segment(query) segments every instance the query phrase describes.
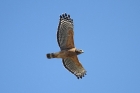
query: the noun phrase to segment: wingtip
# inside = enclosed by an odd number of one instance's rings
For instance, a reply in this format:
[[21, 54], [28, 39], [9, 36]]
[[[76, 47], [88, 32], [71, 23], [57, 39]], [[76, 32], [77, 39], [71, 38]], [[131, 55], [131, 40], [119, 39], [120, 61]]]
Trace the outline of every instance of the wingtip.
[[77, 79], [83, 79], [81, 78], [85, 77], [86, 73], [85, 75], [81, 75], [77, 76], [76, 75]]
[[62, 13], [60, 16], [60, 18], [64, 18], [69, 19], [70, 17], [70, 15], [66, 13]]
[[83, 79], [81, 78], [86, 77], [84, 76], [88, 74], [86, 74], [87, 71], [82, 72], [84, 73], [75, 74], [78, 80], [79, 79]]

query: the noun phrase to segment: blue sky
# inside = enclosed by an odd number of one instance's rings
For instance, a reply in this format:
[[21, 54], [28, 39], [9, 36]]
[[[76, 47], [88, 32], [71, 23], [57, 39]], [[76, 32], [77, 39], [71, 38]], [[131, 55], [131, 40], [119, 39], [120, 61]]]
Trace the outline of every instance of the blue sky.
[[[140, 91], [140, 0], [76, 0], [34, 0], [1, 0], [0, 3], [0, 93], [139, 93]], [[79, 55], [79, 59], [84, 67], [87, 71], [87, 75], [82, 79], [79, 80], [73, 75], [64, 68], [62, 64], [61, 59], [52, 59], [50, 60], [45, 57], [46, 53], [55, 52], [60, 51], [56, 39], [56, 33], [59, 20], [59, 15], [66, 12], [71, 15], [74, 21], [74, 35], [75, 43], [76, 47], [84, 50], [83, 54]]]

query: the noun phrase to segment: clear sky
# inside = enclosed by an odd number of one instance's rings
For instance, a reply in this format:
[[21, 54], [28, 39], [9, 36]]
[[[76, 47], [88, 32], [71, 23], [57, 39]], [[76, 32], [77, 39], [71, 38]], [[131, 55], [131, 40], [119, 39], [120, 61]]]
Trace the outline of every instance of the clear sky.
[[[1, 0], [0, 3], [0, 93], [140, 93], [140, 0]], [[82, 79], [78, 80], [75, 76], [65, 69], [62, 63], [61, 59], [46, 59], [46, 53], [55, 52], [60, 50], [57, 43], [56, 38], [56, 33], [58, 25], [59, 19], [59, 15], [66, 12], [71, 15], [74, 21], [74, 38], [76, 47], [85, 50], [83, 54], [79, 55], [79, 59], [84, 67], [87, 71], [87, 75]]]

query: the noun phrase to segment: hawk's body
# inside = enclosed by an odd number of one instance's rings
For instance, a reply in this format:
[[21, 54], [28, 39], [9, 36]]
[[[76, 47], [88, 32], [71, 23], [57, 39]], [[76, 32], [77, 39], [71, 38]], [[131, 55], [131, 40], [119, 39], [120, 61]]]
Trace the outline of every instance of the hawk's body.
[[74, 45], [74, 40], [73, 35], [74, 37], [73, 26], [73, 20], [69, 17], [71, 16], [66, 14], [66, 13], [61, 15], [60, 16], [60, 20], [57, 33], [57, 38], [58, 44], [61, 50], [60, 52], [54, 53], [50, 53], [46, 55], [48, 59], [49, 57], [49, 59], [52, 58], [62, 58], [63, 63], [64, 67], [70, 71], [72, 73], [77, 76], [78, 79], [83, 77], [86, 73], [85, 69], [82, 66], [78, 59], [77, 55], [81, 54], [82, 53], [84, 52], [81, 50], [76, 49]]
[[[67, 58], [70, 57], [77, 56], [76, 51], [75, 53], [75, 48], [71, 48], [73, 49], [63, 50], [59, 51], [61, 52], [54, 53], [50, 53], [53, 55], [50, 55], [50, 57], [49, 56], [48, 54], [48, 58]], [[51, 57], [51, 56], [52, 56], [53, 57]]]

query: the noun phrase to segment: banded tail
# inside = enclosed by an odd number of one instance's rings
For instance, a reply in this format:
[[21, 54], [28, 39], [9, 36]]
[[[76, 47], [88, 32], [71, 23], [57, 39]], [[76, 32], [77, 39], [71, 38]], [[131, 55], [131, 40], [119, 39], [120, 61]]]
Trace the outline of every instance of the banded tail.
[[55, 53], [49, 53], [47, 55], [46, 53], [46, 57], [49, 59], [58, 57], [57, 56]]

